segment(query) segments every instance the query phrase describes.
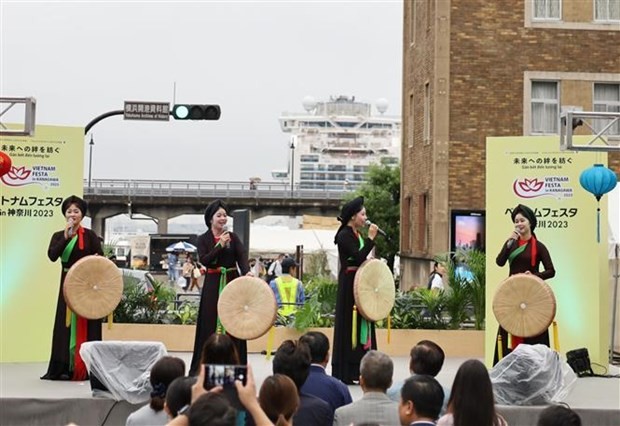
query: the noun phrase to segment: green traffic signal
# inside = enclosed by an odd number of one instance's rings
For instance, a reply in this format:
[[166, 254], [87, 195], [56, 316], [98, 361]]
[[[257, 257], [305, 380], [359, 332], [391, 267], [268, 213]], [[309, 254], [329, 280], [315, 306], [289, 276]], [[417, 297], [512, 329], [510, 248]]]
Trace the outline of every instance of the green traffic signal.
[[176, 120], [218, 120], [222, 114], [219, 105], [210, 105], [188, 104], [178, 104], [173, 107], [171, 114]]

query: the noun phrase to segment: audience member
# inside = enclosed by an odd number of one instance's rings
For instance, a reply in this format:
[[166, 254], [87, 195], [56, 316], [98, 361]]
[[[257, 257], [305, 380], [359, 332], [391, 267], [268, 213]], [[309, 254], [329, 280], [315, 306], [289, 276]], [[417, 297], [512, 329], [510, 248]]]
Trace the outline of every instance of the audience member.
[[214, 333], [206, 340], [201, 352], [201, 364], [224, 364], [235, 365], [239, 364], [239, 358], [236, 346], [231, 338], [226, 334], [222, 334]]
[[236, 411], [224, 396], [214, 392], [202, 395], [195, 400], [192, 404], [188, 416], [189, 426], [236, 426]]
[[568, 407], [561, 405], [551, 405], [542, 410], [538, 419], [537, 426], [581, 426], [582, 424], [580, 416], [574, 411]]
[[[206, 339], [201, 355], [201, 364], [210, 364], [237, 365], [240, 363], [236, 345], [229, 335], [225, 334], [214, 333]], [[246, 423], [246, 414], [245, 410], [239, 410], [237, 414], [237, 425], [243, 425]]]
[[458, 370], [454, 380], [448, 405], [448, 413], [439, 419], [436, 426], [507, 426], [506, 422], [496, 411], [492, 386], [487, 369], [482, 362], [472, 359], [463, 363]]
[[361, 399], [357, 401], [339, 408], [335, 411], [334, 420], [334, 426], [366, 423], [371, 423], [375, 422], [384, 425], [400, 425], [398, 404], [388, 398], [386, 392], [392, 383], [393, 363], [389, 356], [379, 351], [371, 350], [365, 354], [361, 361], [360, 368], [360, 385], [364, 393]]
[[296, 386], [300, 400], [299, 408], [293, 419], [294, 426], [305, 426], [328, 425], [332, 423], [333, 419], [333, 412], [328, 403], [314, 396], [301, 391], [302, 388], [309, 374], [311, 362], [310, 350], [306, 344], [287, 340], [281, 344], [276, 353], [273, 360], [273, 374], [283, 374], [292, 379]]
[[[434, 342], [427, 340], [421, 340], [410, 351], [409, 371], [412, 377], [416, 375], [429, 375], [435, 378], [442, 368], [445, 358], [445, 354], [441, 347]], [[400, 402], [401, 391], [404, 381], [399, 381], [387, 390], [387, 394], [393, 401]], [[450, 393], [450, 389], [443, 386], [444, 400], [442, 407], [441, 414], [445, 414]]]
[[167, 413], [164, 409], [165, 400], [168, 387], [175, 378], [184, 376], [185, 372], [185, 364], [183, 360], [179, 358], [166, 356], [157, 361], [150, 370], [150, 381], [152, 388], [150, 403], [142, 407], [129, 415], [126, 421], [126, 426], [150, 426], [165, 425], [168, 421]]
[[401, 391], [401, 399], [399, 407], [400, 426], [407, 426], [411, 425], [422, 426], [433, 426], [440, 413], [444, 398], [444, 394], [441, 385], [437, 382], [435, 378], [429, 375], [414, 375], [405, 381]]
[[352, 399], [348, 387], [341, 381], [327, 374], [326, 373], [326, 367], [329, 362], [330, 356], [329, 352], [330, 348], [327, 336], [320, 332], [309, 332], [300, 337], [300, 342], [307, 344], [310, 350], [311, 360], [310, 372], [308, 377], [301, 389], [302, 392], [312, 395], [322, 399], [330, 405], [333, 411], [340, 407], [351, 403]]
[[[187, 405], [178, 410], [178, 415], [169, 422], [167, 426], [193, 426], [197, 425], [234, 426], [238, 420], [234, 409], [228, 400], [220, 395], [223, 389], [220, 385], [208, 391], [203, 386], [205, 375], [205, 366], [201, 365], [196, 382], [192, 387], [192, 400], [191, 405]], [[251, 365], [247, 364], [247, 383], [243, 385], [239, 380], [235, 381], [235, 386], [241, 402], [245, 408], [251, 415], [255, 424], [262, 426], [274, 426], [260, 406], [256, 394], [256, 388]]]
[[266, 378], [263, 383], [260, 390], [258, 399], [261, 407], [267, 416], [277, 426], [292, 425], [292, 418], [299, 408], [300, 401], [295, 384], [290, 377], [280, 374], [275, 374]]
[[183, 407], [191, 404], [192, 387], [196, 382], [196, 377], [188, 376], [183, 377], [178, 377], [172, 381], [166, 394], [166, 398], [164, 408], [171, 419], [175, 418], [178, 414], [178, 411]]

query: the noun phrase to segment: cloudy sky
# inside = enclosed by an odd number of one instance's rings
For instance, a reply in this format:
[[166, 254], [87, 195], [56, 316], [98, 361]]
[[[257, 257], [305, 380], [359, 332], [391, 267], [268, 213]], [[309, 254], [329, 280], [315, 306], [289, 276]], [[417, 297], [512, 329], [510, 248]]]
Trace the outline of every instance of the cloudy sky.
[[[15, 97], [34, 96], [37, 100], [37, 124], [84, 126], [93, 118], [107, 111], [122, 109], [124, 100], [172, 101], [175, 81], [177, 103], [218, 103], [223, 114], [219, 121], [188, 121], [152, 122], [124, 121], [120, 116], [106, 119], [94, 127], [93, 179], [116, 178], [246, 181], [251, 175], [270, 180], [271, 169], [285, 169], [290, 155], [287, 136], [279, 130], [278, 116], [283, 112], [303, 112], [301, 101], [308, 94], [319, 100], [335, 95], [355, 95], [357, 99], [372, 102], [381, 97], [389, 101], [388, 115], [400, 115], [402, 67], [402, 1], [213, 2], [121, 2], [117, 1], [37, 2], [3, 0], [0, 4], [1, 33], [0, 42], [0, 95]], [[85, 143], [85, 178], [88, 173], [88, 149]]]

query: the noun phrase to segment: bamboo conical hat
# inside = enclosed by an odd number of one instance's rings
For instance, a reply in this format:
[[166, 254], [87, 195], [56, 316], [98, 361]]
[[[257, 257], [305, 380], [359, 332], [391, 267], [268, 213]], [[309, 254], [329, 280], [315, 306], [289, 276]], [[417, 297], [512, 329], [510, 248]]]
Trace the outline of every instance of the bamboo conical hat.
[[105, 317], [113, 311], [121, 300], [123, 289], [122, 273], [112, 261], [102, 256], [91, 255], [78, 260], [68, 271], [64, 280], [63, 291], [65, 300], [69, 308], [80, 316], [89, 319], [99, 319]]
[[551, 287], [540, 278], [530, 274], [516, 274], [509, 277], [500, 284], [494, 296], [493, 303], [493, 312], [500, 325], [512, 335], [520, 337], [532, 337], [540, 334], [547, 329], [555, 317], [556, 309], [556, 301]]
[[360, 266], [355, 275], [354, 282], [354, 296], [357, 309], [363, 317], [370, 321], [378, 321], [387, 317], [390, 313], [393, 307], [395, 299], [395, 284], [393, 275], [388, 266], [383, 262], [377, 259], [371, 259], [366, 261]]
[[266, 282], [256, 277], [243, 276], [235, 279], [228, 283], [220, 294], [217, 307], [220, 320], [227, 333], [237, 338], [245, 340], [255, 339], [265, 334], [275, 322], [277, 313], [277, 305], [274, 293]]

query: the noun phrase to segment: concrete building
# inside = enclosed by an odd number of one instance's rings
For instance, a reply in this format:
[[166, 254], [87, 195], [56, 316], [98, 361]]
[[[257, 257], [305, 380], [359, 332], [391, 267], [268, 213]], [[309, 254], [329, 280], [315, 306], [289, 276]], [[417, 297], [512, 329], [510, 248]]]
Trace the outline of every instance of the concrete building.
[[[485, 141], [487, 136], [559, 135], [559, 114], [563, 106], [579, 106], [585, 111], [620, 111], [620, 6], [618, 0], [415, 0], [404, 2], [403, 67], [401, 238], [402, 285], [404, 289], [427, 283], [431, 258], [449, 250], [451, 211], [485, 208]], [[610, 168], [620, 172], [620, 154], [610, 154]]]

